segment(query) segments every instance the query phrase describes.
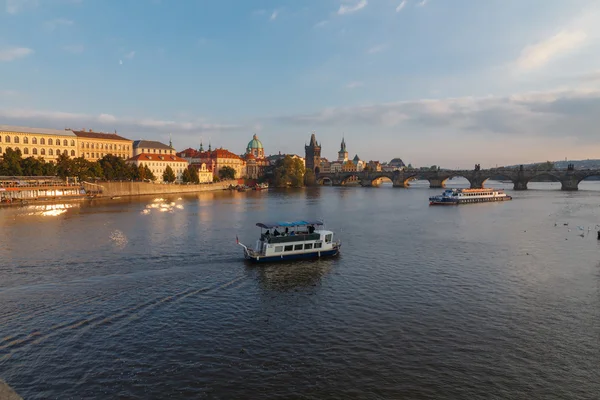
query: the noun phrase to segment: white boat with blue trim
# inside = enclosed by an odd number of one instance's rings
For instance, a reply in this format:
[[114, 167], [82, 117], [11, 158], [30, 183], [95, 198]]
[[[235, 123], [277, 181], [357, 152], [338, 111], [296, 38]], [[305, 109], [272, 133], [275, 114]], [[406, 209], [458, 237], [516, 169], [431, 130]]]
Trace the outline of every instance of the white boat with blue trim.
[[324, 223], [320, 220], [309, 221], [301, 220], [299, 221], [264, 223], [259, 223], [255, 225], [261, 228], [261, 234], [253, 249], [239, 242], [236, 236], [236, 241], [244, 250], [244, 258], [254, 262], [267, 262], [328, 257], [337, 256], [340, 250], [341, 240], [334, 240], [334, 232], [324, 229]]
[[512, 200], [512, 197], [508, 195], [501, 189], [483, 188], [485, 189], [446, 189], [441, 195], [429, 197], [430, 205], [454, 205], [487, 202], [495, 202]]

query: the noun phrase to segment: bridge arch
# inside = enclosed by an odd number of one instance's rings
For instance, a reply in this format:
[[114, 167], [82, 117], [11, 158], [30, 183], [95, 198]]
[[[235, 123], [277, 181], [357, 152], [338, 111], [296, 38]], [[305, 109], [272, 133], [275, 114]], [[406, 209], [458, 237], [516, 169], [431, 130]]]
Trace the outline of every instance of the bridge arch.
[[388, 180], [393, 183], [394, 181], [393, 175], [389, 173], [382, 172], [378, 172], [376, 173], [372, 173], [370, 174], [362, 180], [361, 184], [363, 184], [363, 186], [378, 186], [379, 182], [379, 181], [383, 179]]
[[360, 183], [360, 173], [356, 172], [352, 172], [354, 173], [349, 173], [342, 177], [340, 181], [341, 186], [342, 185], [346, 185], [349, 181], [355, 181], [356, 183]]
[[316, 181], [318, 185], [330, 186], [333, 185], [333, 180], [329, 177], [327, 176], [323, 176], [325, 177], [319, 177]]
[[462, 178], [466, 180], [468, 187], [472, 187], [473, 185], [472, 179], [466, 176], [466, 174], [456, 173], [452, 173], [447, 175], [437, 178], [429, 178], [430, 183], [430, 187], [435, 188], [441, 188], [445, 187], [448, 181], [455, 178]]

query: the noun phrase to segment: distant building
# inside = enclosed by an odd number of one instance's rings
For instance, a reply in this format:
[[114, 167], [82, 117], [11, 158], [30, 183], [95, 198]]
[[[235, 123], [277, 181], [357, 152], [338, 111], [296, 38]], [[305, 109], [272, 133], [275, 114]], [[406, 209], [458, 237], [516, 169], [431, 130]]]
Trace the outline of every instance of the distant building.
[[344, 163], [339, 161], [335, 161], [330, 163], [330, 172], [333, 173], [337, 173], [342, 172]]
[[110, 154], [126, 160], [132, 156], [132, 147], [133, 141], [120, 136], [116, 133], [111, 133], [97, 132], [90, 130], [72, 131], [77, 136], [79, 144], [79, 155], [89, 161], [96, 161]]
[[257, 179], [263, 177], [270, 162], [264, 157], [264, 149], [262, 143], [255, 133], [252, 140], [247, 144], [246, 153], [241, 157], [244, 159], [246, 166], [245, 176], [250, 179]]
[[202, 163], [206, 164], [206, 168], [213, 173], [214, 176], [219, 176], [219, 171], [226, 166], [233, 168], [235, 171], [235, 177], [240, 178], [244, 176], [246, 172], [246, 163], [241, 157], [223, 148], [212, 150], [209, 143], [209, 151], [200, 151], [189, 148], [177, 153], [178, 156], [185, 160], [190, 164], [201, 166]]
[[356, 167], [356, 171], [359, 172], [363, 170], [364, 168], [364, 162], [358, 157], [357, 153], [352, 161], [352, 162]]
[[314, 133], [311, 135], [311, 139], [309, 145], [305, 145], [305, 166], [306, 170], [312, 170], [316, 175], [321, 171], [319, 166], [321, 157], [321, 146], [317, 143], [315, 134]]
[[395, 167], [399, 169], [406, 167], [406, 166], [402, 159], [400, 158], [393, 158], [388, 165]]
[[349, 160], [342, 164], [342, 172], [357, 172], [357, 165], [353, 162]]
[[65, 154], [72, 158], [80, 156], [77, 136], [70, 130], [60, 130], [40, 128], [34, 128], [4, 125], [0, 125], [0, 157], [4, 154], [7, 148], [11, 148], [16, 151], [19, 150], [24, 158], [31, 157], [41, 157], [48, 161], [54, 161], [61, 154]]
[[265, 158], [269, 161], [269, 162], [271, 166], [275, 165], [278, 160], [285, 158], [285, 156], [289, 156], [293, 159], [297, 159], [301, 160], [304, 166], [306, 166], [305, 159], [295, 154], [284, 154], [280, 153], [276, 155], [270, 155]]
[[171, 146], [157, 141], [143, 140], [137, 140], [133, 142], [133, 156], [144, 153], [153, 154], [166, 154], [175, 155], [176, 153], [175, 149]]
[[325, 173], [330, 173], [331, 171], [331, 163], [325, 158], [321, 158], [319, 166], [320, 168], [320, 172]]
[[377, 172], [378, 172], [382, 171], [382, 167], [379, 161], [369, 161], [367, 164], [368, 167], [370, 171]]
[[183, 172], [188, 166], [187, 161], [175, 155], [171, 154], [140, 153], [125, 161], [129, 164], [132, 164], [138, 167], [141, 166], [147, 166], [154, 174], [158, 181], [163, 181], [163, 174], [167, 167], [170, 166], [176, 177], [176, 182], [181, 182]]
[[208, 183], [213, 182], [214, 178], [213, 171], [209, 169], [206, 163], [201, 163], [199, 164], [192, 164], [191, 166], [196, 169], [198, 173], [199, 181], [199, 183]]
[[338, 153], [338, 161], [342, 163], [348, 161], [348, 152], [346, 148], [345, 138], [343, 138], [341, 144], [340, 150]]

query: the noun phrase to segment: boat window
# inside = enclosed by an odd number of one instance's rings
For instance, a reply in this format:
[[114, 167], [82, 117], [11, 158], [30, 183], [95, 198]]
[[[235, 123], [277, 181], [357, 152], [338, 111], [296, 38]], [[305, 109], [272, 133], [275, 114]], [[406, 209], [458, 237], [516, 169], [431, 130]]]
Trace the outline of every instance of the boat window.
[[293, 251], [293, 245], [287, 245], [284, 250], [287, 251]]
[[315, 243], [314, 247], [315, 249], [320, 248], [322, 247], [322, 243]]
[[303, 245], [301, 244], [297, 244], [296, 246], [295, 244], [294, 250], [301, 250], [303, 249]]
[[312, 249], [313, 245], [312, 243], [308, 243], [307, 245], [306, 243], [304, 248], [307, 249]]
[[283, 246], [276, 246], [274, 251], [277, 252], [282, 252], [283, 250]]
[[327, 234], [329, 235], [326, 235], [325, 241], [328, 243], [331, 242], [332, 238], [332, 234]]

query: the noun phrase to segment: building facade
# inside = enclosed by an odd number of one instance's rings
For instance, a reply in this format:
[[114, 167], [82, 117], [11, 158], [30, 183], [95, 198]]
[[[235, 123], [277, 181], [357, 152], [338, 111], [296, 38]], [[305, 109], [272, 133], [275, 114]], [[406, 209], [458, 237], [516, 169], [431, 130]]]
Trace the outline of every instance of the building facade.
[[305, 145], [305, 167], [307, 171], [312, 170], [316, 176], [320, 171], [321, 147], [317, 142], [314, 132], [311, 136], [311, 139], [309, 145]]
[[360, 172], [363, 171], [364, 167], [365, 164], [363, 160], [361, 160], [357, 154], [356, 154], [352, 161], [352, 162], [356, 167], [356, 171]]
[[233, 168], [235, 171], [235, 178], [240, 178], [244, 176], [246, 172], [246, 163], [241, 157], [227, 150], [222, 148], [211, 150], [209, 145], [209, 151], [200, 151], [190, 148], [177, 153], [177, 156], [187, 161], [188, 163], [200, 165], [204, 162], [208, 170], [212, 171], [214, 176], [219, 176], [219, 171], [226, 166]]
[[264, 155], [264, 149], [262, 143], [255, 133], [252, 140], [247, 144], [246, 153], [242, 157], [246, 165], [246, 169], [245, 176], [250, 179], [258, 179], [264, 176], [266, 170], [270, 164]]
[[205, 162], [200, 164], [192, 164], [192, 167], [196, 168], [199, 178], [199, 183], [209, 183], [213, 182], [214, 178], [213, 171], [208, 169], [208, 167]]
[[79, 149], [77, 145], [77, 136], [70, 130], [59, 130], [39, 128], [34, 128], [4, 125], [0, 125], [0, 156], [2, 156], [7, 148], [15, 150], [19, 150], [24, 158], [30, 157], [30, 156], [43, 158], [47, 161], [55, 161], [59, 155], [64, 154], [72, 158], [79, 157]]
[[126, 160], [127, 164], [132, 164], [138, 167], [141, 166], [147, 166], [155, 176], [157, 181], [163, 181], [163, 174], [167, 167], [170, 166], [176, 177], [176, 182], [182, 182], [182, 175], [185, 169], [188, 168], [188, 162], [185, 160], [175, 155], [147, 153], [140, 153]]
[[89, 161], [96, 161], [102, 158], [106, 155], [110, 154], [126, 160], [132, 156], [132, 145], [133, 141], [113, 133], [95, 132], [91, 130], [72, 131], [77, 137], [79, 151], [79, 155]]
[[342, 163], [348, 161], [348, 152], [346, 148], [345, 138], [343, 138], [341, 144], [340, 150], [338, 153], [338, 161]]

